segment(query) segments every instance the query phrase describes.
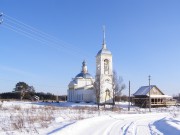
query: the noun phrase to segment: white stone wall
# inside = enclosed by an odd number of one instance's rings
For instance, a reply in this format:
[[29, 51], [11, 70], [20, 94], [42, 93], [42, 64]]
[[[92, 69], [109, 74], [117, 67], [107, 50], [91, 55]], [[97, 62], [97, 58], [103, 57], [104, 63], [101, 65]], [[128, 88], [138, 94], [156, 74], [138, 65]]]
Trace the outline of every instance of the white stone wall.
[[100, 103], [112, 103], [113, 101], [113, 92], [112, 85], [108, 83], [104, 82], [104, 84], [103, 82], [101, 86], [100, 99]]
[[94, 87], [93, 88], [94, 79], [92, 78], [75, 78], [70, 82], [69, 86], [69, 90], [67, 91], [68, 95], [68, 101], [73, 102], [94, 102], [96, 101]]
[[77, 89], [90, 85], [93, 85], [94, 81], [94, 79], [92, 78], [74, 78], [69, 84], [69, 88], [72, 89], [70, 88]]
[[88, 85], [92, 85], [94, 81], [93, 79], [88, 79], [90, 78], [85, 79], [83, 78], [79, 78], [81, 79], [77, 79], [77, 82], [78, 86], [77, 84], [76, 89], [79, 88], [84, 87]]
[[68, 101], [71, 102], [95, 102], [96, 101], [95, 98], [95, 91], [93, 89], [89, 90], [82, 89], [78, 90], [68, 90]]
[[[110, 54], [101, 54], [97, 56], [96, 57], [96, 77], [99, 78], [100, 78], [100, 103], [113, 103], [113, 84], [112, 80], [113, 72], [112, 59], [112, 55]], [[108, 73], [105, 73], [104, 64], [104, 60], [107, 59], [109, 61], [108, 66], [109, 67], [108, 70], [109, 70]], [[106, 92], [109, 91], [108, 93]]]
[[106, 58], [109, 62], [109, 75], [112, 75], [113, 74], [112, 59], [112, 55], [108, 54], [103, 54], [96, 57], [96, 75], [100, 75], [104, 74], [104, 61]]

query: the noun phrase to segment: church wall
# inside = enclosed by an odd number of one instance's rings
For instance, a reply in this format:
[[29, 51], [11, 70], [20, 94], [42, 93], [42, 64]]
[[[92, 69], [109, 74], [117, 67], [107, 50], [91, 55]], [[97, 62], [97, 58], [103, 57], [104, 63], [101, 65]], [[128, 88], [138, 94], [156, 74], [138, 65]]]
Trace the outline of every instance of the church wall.
[[113, 101], [113, 92], [112, 85], [108, 83], [104, 82], [104, 84], [103, 82], [101, 86], [100, 99], [100, 103], [112, 103]]
[[101, 60], [101, 74], [104, 74], [104, 61], [106, 58], [109, 62], [109, 68], [108, 66], [109, 70], [109, 75], [112, 75], [112, 56], [108, 54], [103, 54], [103, 56], [102, 54], [100, 58]]
[[95, 91], [93, 89], [89, 90], [79, 89], [81, 90], [68, 90], [68, 101], [71, 102], [95, 102]]
[[[75, 78], [69, 83], [72, 85], [69, 85], [69, 89], [67, 93], [68, 93], [68, 101], [73, 102], [95, 102], [95, 94], [93, 88], [94, 79], [92, 78]], [[73, 85], [73, 82], [77, 82], [75, 83]]]
[[[113, 71], [112, 62], [112, 55], [108, 54], [102, 54], [96, 57], [96, 67], [97, 65], [96, 70], [97, 68], [96, 75], [96, 80], [99, 76], [100, 78], [100, 103], [104, 104], [105, 103], [113, 103], [113, 97], [112, 80]], [[108, 60], [108, 72], [105, 72], [105, 64], [104, 60], [108, 59], [106, 60]], [[109, 94], [107, 95], [106, 89], [107, 90], [109, 90]], [[108, 83], [107, 81], [108, 79]]]
[[94, 81], [91, 79], [78, 78], [77, 80], [77, 84], [76, 89], [79, 88], [89, 85], [92, 85]]
[[[112, 55], [106, 54], [104, 54], [100, 56], [97, 56], [96, 61], [96, 75], [100, 75], [104, 74], [104, 61], [106, 58], [109, 62], [109, 74], [112, 75], [113, 73], [112, 74], [113, 69], [112, 64]], [[99, 71], [98, 69], [99, 67]]]

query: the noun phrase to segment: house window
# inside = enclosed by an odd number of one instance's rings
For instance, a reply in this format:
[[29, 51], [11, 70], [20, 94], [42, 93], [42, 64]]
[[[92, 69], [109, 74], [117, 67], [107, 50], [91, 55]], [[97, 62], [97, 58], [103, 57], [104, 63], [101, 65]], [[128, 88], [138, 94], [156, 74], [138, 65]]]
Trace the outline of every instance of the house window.
[[151, 99], [152, 104], [154, 104], [154, 99]]

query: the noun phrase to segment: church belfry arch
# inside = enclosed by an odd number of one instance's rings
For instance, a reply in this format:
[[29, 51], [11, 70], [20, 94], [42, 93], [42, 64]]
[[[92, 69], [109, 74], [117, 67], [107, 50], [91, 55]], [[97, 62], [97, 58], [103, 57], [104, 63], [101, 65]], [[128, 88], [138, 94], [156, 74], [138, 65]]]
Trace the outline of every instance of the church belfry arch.
[[110, 60], [106, 59], [104, 61], [104, 74], [109, 74], [109, 61]]

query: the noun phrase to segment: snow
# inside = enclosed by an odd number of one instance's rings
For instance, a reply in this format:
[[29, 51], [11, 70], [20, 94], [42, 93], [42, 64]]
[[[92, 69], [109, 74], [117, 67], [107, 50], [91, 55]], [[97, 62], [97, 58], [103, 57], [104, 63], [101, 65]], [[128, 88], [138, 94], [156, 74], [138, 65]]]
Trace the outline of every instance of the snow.
[[175, 106], [170, 107], [158, 108], [151, 108], [152, 112], [149, 112], [148, 109], [135, 107], [131, 107], [131, 111], [128, 111], [127, 107], [128, 103], [126, 102], [117, 103], [115, 111], [111, 111], [113, 110], [108, 105], [104, 110], [102, 106], [100, 111], [97, 110], [97, 105], [90, 103], [73, 103], [65, 102], [55, 103], [33, 102], [10, 101], [6, 102], [0, 103], [0, 135], [7, 135], [5, 134], [14, 135], [34, 134], [45, 135], [96, 135], [180, 135], [180, 108]]
[[172, 98], [172, 96], [164, 95], [151, 95], [151, 97], [158, 98]]
[[63, 135], [81, 135], [85, 133], [87, 134], [85, 135], [121, 135], [119, 134], [125, 135], [123, 134], [130, 135], [149, 135], [154, 134], [175, 135], [179, 135], [180, 133], [180, 122], [179, 120], [177, 124], [171, 120], [171, 121], [167, 118], [165, 117], [169, 117], [169, 113], [162, 113], [156, 114], [139, 114], [123, 115], [113, 115], [106, 116], [108, 115], [87, 119], [83, 120], [73, 124], [73, 125], [67, 127], [53, 134], [56, 135], [60, 134]]

